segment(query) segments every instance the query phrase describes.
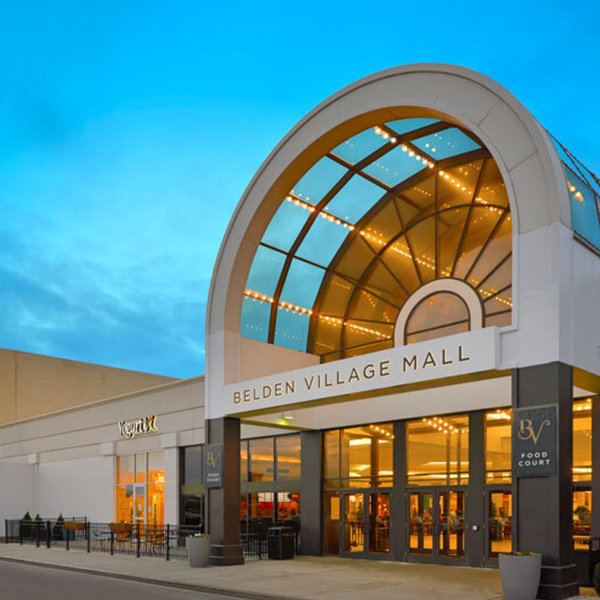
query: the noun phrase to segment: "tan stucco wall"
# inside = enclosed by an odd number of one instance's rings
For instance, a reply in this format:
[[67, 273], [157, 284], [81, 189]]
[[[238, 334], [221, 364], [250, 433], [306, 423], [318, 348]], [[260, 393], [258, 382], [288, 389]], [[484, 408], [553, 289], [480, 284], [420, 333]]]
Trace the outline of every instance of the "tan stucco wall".
[[152, 387], [175, 380], [174, 378], [39, 355], [4, 349], [0, 349], [0, 425], [96, 401], [104, 398]]

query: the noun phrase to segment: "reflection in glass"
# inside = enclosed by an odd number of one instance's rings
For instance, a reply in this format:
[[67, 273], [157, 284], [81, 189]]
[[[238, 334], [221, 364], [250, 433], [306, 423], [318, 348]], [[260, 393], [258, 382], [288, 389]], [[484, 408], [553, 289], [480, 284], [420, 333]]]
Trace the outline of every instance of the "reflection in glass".
[[583, 400], [577, 400], [573, 402], [573, 481], [591, 481], [592, 475], [592, 399], [585, 399]]
[[452, 415], [448, 416], [425, 418], [407, 423], [407, 466], [408, 484], [424, 486], [435, 485], [464, 485], [468, 483], [469, 473], [468, 434], [468, 415]]
[[512, 551], [512, 494], [510, 490], [494, 491], [489, 493], [489, 558], [497, 558], [499, 553]]
[[487, 412], [485, 415], [485, 445], [486, 479], [487, 483], [511, 483], [511, 443], [512, 413], [510, 408], [505, 408]]
[[348, 552], [357, 553], [364, 552], [364, 535], [366, 526], [365, 522], [364, 503], [364, 496], [361, 492], [356, 494], [344, 494], [344, 540], [343, 551]]
[[440, 523], [439, 534], [439, 553], [441, 557], [446, 557], [459, 558], [464, 556], [465, 516], [465, 492], [461, 491], [443, 491], [439, 493], [439, 519]]
[[300, 435], [288, 435], [275, 438], [276, 445], [277, 465], [277, 480], [282, 481], [299, 480], [301, 476], [301, 442]]
[[134, 455], [127, 455], [123, 456], [117, 456], [117, 483], [132, 483], [134, 475]]
[[410, 520], [409, 526], [410, 530], [410, 554], [420, 554], [431, 555], [433, 551], [433, 495], [429, 493], [420, 492], [418, 493], [411, 493], [409, 502]]
[[255, 439], [249, 441], [250, 463], [250, 481], [254, 482], [259, 481], [274, 481], [274, 437]]
[[591, 533], [592, 503], [592, 495], [591, 488], [579, 488], [573, 491], [573, 548], [576, 550], [589, 550], [588, 546]]

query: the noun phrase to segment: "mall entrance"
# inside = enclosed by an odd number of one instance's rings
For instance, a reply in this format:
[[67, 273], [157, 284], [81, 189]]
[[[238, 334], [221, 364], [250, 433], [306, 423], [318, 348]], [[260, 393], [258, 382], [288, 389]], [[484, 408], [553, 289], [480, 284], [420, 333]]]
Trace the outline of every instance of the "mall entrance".
[[386, 490], [342, 491], [340, 504], [342, 511], [340, 522], [340, 555], [345, 556], [385, 559], [390, 559], [390, 508], [391, 490]]
[[409, 559], [417, 560], [423, 559], [428, 562], [449, 560], [453, 562], [466, 561], [465, 510], [467, 492], [463, 489], [443, 487], [408, 492], [409, 519], [408, 536]]

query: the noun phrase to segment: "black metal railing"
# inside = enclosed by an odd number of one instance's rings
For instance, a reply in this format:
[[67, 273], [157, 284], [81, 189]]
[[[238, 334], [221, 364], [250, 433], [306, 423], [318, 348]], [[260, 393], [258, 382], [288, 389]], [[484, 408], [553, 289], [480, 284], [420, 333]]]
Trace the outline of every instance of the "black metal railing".
[[[5, 520], [5, 542], [51, 547], [61, 547], [67, 550], [76, 549], [91, 552], [105, 552], [113, 555], [120, 554], [141, 557], [158, 557], [167, 560], [176, 559], [187, 560], [186, 538], [203, 530], [203, 526], [175, 525], [146, 525], [139, 523], [104, 523], [90, 522], [84, 516], [65, 519]], [[244, 557], [248, 559], [261, 559], [267, 556], [267, 537], [270, 523], [251, 523], [242, 523], [241, 541]], [[299, 536], [299, 525], [292, 526], [294, 538], [294, 554], [298, 552]], [[282, 522], [281, 525], [290, 526], [290, 522]]]

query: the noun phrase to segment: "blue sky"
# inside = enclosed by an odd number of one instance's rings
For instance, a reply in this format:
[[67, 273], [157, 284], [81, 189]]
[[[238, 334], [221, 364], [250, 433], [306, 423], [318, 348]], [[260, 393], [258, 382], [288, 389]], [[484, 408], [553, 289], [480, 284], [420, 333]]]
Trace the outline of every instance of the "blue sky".
[[183, 377], [204, 373], [204, 326], [206, 299], [213, 263], [229, 219], [247, 183], [274, 145], [311, 108], [346, 84], [380, 69], [413, 62], [447, 62], [474, 68], [497, 80], [519, 98], [549, 130], [593, 170], [600, 173], [599, 114], [600, 71], [599, 2], [384, 2], [229, 3], [128, 1], [3, 1], [0, 25], [0, 254], [0, 347]]

